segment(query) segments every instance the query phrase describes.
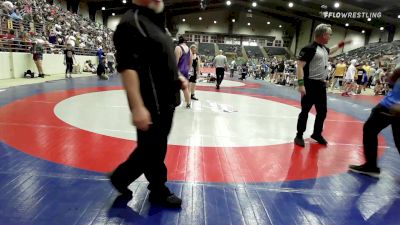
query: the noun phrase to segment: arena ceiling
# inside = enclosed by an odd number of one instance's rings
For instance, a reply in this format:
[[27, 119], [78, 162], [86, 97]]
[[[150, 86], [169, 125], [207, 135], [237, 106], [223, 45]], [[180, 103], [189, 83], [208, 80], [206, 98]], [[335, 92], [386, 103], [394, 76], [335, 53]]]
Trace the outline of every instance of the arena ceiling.
[[[193, 13], [205, 11], [226, 10], [233, 13], [237, 13], [242, 11], [247, 12], [251, 9], [251, 13], [258, 14], [268, 17], [273, 17], [291, 23], [295, 23], [305, 18], [316, 19], [342, 26], [346, 23], [350, 23], [350, 28], [357, 29], [372, 29], [383, 26], [400, 26], [400, 0], [340, 0], [336, 1], [330, 0], [253, 0], [257, 3], [257, 7], [252, 7], [252, 0], [231, 0], [232, 4], [228, 7], [225, 0], [164, 0], [166, 11], [169, 16], [173, 16]], [[368, 22], [366, 18], [354, 19], [323, 18], [321, 11], [338, 12], [381, 12], [383, 16], [379, 19], [373, 19]], [[111, 13], [122, 14], [126, 9], [128, 4], [123, 4], [122, 0], [80, 0], [87, 1], [90, 7], [95, 7], [99, 9], [106, 6], [105, 14], [111, 15]], [[335, 2], [341, 3], [339, 8], [334, 7]], [[289, 2], [293, 2], [294, 6], [292, 8], [288, 7]]]

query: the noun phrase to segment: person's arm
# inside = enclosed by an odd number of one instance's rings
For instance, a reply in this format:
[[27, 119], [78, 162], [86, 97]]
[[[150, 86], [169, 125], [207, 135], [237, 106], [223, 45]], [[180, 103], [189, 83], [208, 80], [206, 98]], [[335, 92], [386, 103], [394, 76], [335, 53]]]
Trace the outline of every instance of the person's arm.
[[197, 74], [200, 74], [200, 70], [201, 58], [197, 56], [198, 60], [197, 66], [196, 71], [197, 69]]
[[348, 40], [346, 41], [342, 41], [340, 42], [335, 46], [329, 49], [329, 55], [333, 55], [334, 53], [340, 49], [345, 48], [343, 47], [347, 44], [349, 44], [353, 41], [352, 40]]
[[297, 63], [297, 72], [298, 86], [298, 90], [301, 94], [302, 98], [306, 93], [306, 91], [304, 85], [304, 67], [306, 64], [306, 62], [304, 61], [298, 60]]
[[[126, 91], [129, 107], [132, 114], [131, 116], [133, 124], [140, 130], [148, 130], [151, 123], [152, 123], [151, 114], [145, 106], [140, 91], [140, 76], [145, 75], [140, 73], [142, 67], [146, 64], [144, 56], [145, 48], [147, 39], [133, 27], [128, 23], [123, 22], [118, 25], [113, 37], [114, 44], [117, 52], [116, 56], [117, 64], [117, 71], [121, 74], [123, 86]], [[133, 43], [145, 43], [142, 45], [137, 45]]]
[[175, 49], [175, 53], [177, 65], [179, 62], [179, 60], [182, 54], [182, 51], [180, 47], [178, 45]]
[[189, 65], [189, 69], [191, 70], [193, 62], [193, 55], [189, 47], [190, 56]]
[[152, 124], [151, 117], [149, 112], [145, 106], [140, 92], [140, 86], [139, 75], [135, 70], [127, 69], [121, 72], [123, 86], [126, 91], [127, 96], [130, 110], [133, 115], [132, 120], [133, 118], [133, 123], [139, 130], [143, 130], [145, 131], [149, 129], [150, 124]]

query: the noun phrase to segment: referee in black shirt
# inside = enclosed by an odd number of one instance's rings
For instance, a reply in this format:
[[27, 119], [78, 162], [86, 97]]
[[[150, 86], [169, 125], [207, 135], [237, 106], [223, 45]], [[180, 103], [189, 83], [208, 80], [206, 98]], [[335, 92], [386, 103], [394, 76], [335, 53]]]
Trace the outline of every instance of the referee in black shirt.
[[324, 121], [327, 113], [327, 103], [326, 80], [329, 73], [328, 69], [329, 63], [329, 56], [341, 48], [352, 41], [342, 41], [336, 46], [330, 49], [325, 46], [330, 40], [332, 33], [331, 25], [321, 24], [315, 28], [314, 35], [314, 42], [301, 49], [297, 64], [298, 90], [301, 94], [301, 112], [299, 115], [297, 125], [297, 134], [294, 140], [294, 143], [299, 146], [304, 147], [305, 145], [303, 137], [303, 134], [306, 129], [308, 114], [313, 105], [315, 105], [316, 115], [313, 134], [310, 136], [319, 143], [327, 146], [327, 142], [322, 135]]
[[164, 162], [167, 150], [167, 140], [172, 124], [174, 109], [180, 102], [179, 89], [187, 87], [188, 83], [182, 76], [178, 76], [178, 70], [172, 40], [168, 35], [164, 26], [163, 1], [157, 0], [133, 0], [132, 8], [123, 16], [114, 34], [114, 43], [116, 50], [117, 71], [121, 73], [124, 87], [126, 91], [129, 105], [132, 115], [132, 120], [137, 129], [137, 147], [125, 162], [118, 166], [110, 177], [112, 185], [124, 196], [132, 197], [132, 193], [127, 186], [143, 174], [149, 182], [148, 189], [150, 190], [149, 201], [168, 207], [180, 207], [182, 202], [180, 198], [171, 193], [165, 184], [167, 180], [167, 169]]

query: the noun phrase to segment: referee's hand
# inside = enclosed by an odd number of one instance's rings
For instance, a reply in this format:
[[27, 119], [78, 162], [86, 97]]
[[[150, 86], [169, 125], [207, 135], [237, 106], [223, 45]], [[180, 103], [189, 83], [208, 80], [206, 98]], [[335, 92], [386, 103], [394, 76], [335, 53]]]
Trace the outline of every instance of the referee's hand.
[[299, 86], [298, 89], [299, 93], [300, 92], [302, 98], [305, 94], [306, 96], [306, 91], [304, 86]]

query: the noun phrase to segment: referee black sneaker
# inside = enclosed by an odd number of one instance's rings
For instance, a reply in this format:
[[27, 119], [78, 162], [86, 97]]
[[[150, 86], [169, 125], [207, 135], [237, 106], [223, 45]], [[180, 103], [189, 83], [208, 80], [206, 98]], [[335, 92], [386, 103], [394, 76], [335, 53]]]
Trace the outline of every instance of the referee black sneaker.
[[299, 146], [301, 147], [305, 147], [305, 143], [303, 138], [301, 137], [296, 136], [294, 140], [294, 143]]
[[157, 204], [164, 207], [171, 208], [180, 208], [182, 203], [182, 200], [178, 197], [175, 195], [171, 193], [170, 195], [162, 196], [155, 195], [150, 193], [149, 197], [149, 201], [154, 204]]
[[380, 172], [380, 168], [375, 166], [369, 166], [366, 164], [362, 164], [364, 165], [351, 165], [349, 166], [349, 170], [353, 172], [362, 174], [377, 178], [379, 177]]
[[312, 134], [311, 137], [313, 139], [319, 143], [319, 144], [323, 145], [327, 145], [328, 143], [325, 138], [321, 135]]

